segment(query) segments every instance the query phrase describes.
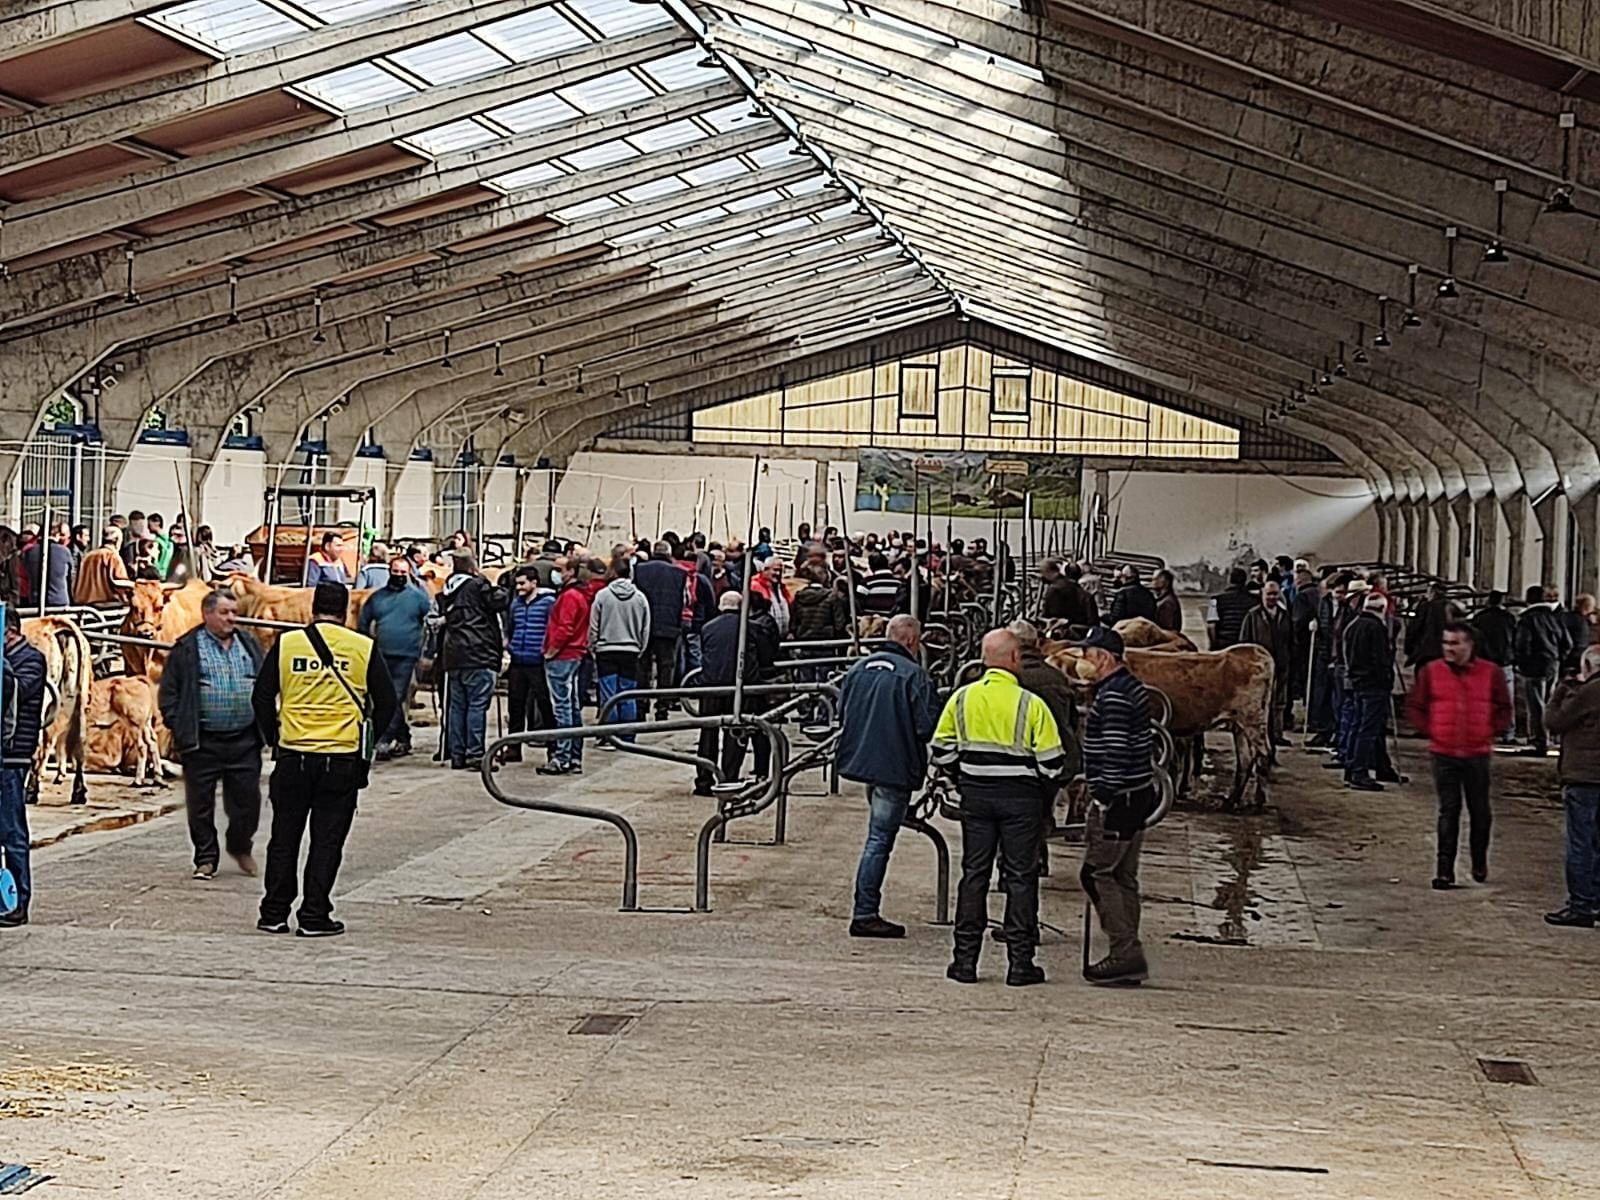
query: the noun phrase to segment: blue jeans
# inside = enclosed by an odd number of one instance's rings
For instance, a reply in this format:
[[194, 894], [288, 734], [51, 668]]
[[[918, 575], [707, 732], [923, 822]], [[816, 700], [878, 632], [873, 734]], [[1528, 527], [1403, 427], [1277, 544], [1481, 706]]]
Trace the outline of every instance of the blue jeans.
[[881, 891], [889, 860], [900, 828], [905, 818], [910, 798], [909, 791], [871, 784], [868, 791], [869, 805], [868, 836], [859, 862], [855, 886], [853, 921], [867, 920], [880, 915]]
[[1387, 755], [1380, 755], [1379, 747], [1383, 739], [1390, 701], [1388, 691], [1354, 691], [1356, 717], [1352, 744], [1353, 756], [1346, 760], [1347, 775], [1354, 777], [1370, 777], [1373, 771]]
[[680, 673], [680, 678], [690, 671], [701, 669], [703, 665], [703, 640], [701, 631], [691, 629], [684, 632], [682, 640], [682, 648], [684, 668]]
[[[544, 665], [557, 727], [573, 727], [581, 724], [581, 695], [579, 690], [582, 660], [548, 659]], [[582, 765], [582, 738], [561, 739], [554, 744], [552, 761], [567, 766]]]
[[26, 912], [29, 906], [31, 887], [29, 839], [25, 799], [24, 770], [0, 766], [0, 847], [4, 850], [6, 866], [12, 871], [17, 884], [19, 896], [19, 911]]
[[[631, 691], [637, 687], [636, 679], [617, 673], [608, 673], [601, 667], [598, 679], [599, 704], [603, 707], [612, 696]], [[630, 699], [619, 700], [608, 716], [606, 724], [635, 722], [638, 718], [636, 702]], [[621, 736], [618, 740], [633, 743], [637, 738], [631, 734]]]
[[448, 672], [448, 729], [451, 763], [480, 760], [484, 757], [487, 709], [494, 692], [496, 672], [488, 668], [475, 668]]
[[1348, 688], [1341, 687], [1336, 690], [1338, 719], [1337, 740], [1339, 759], [1347, 765], [1353, 761], [1355, 753], [1354, 747], [1358, 718], [1356, 693]]
[[1584, 784], [1568, 784], [1563, 790], [1566, 812], [1566, 881], [1570, 906], [1573, 910], [1600, 916], [1600, 785]]

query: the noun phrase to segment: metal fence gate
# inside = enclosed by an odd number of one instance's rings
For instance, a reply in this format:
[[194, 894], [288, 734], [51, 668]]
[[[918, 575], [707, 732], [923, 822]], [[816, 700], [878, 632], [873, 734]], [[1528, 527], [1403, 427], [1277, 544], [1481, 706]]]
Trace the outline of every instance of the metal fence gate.
[[85, 426], [54, 426], [40, 429], [28, 442], [22, 454], [19, 525], [62, 522], [89, 525], [93, 534], [108, 520], [106, 453], [97, 431]]

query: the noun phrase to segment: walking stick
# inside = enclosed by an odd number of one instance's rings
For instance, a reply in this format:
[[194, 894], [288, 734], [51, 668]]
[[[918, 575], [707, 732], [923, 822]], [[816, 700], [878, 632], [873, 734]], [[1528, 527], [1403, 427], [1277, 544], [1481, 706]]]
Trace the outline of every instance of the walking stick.
[[1086, 892], [1083, 926], [1082, 949], [1082, 968], [1086, 972], [1091, 964], [1092, 915], [1093, 905]]

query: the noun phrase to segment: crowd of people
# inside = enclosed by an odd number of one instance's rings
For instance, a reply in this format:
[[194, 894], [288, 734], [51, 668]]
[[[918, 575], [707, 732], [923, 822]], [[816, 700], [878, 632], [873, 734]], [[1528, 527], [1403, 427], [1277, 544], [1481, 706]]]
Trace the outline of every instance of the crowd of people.
[[[1185, 618], [1171, 571], [1124, 566], [1106, 579], [1083, 563], [1052, 559], [1040, 564], [1040, 627], [1022, 620], [983, 639], [984, 675], [939, 706], [920, 658], [922, 627], [939, 602], [983, 596], [1016, 566], [982, 539], [927, 544], [903, 532], [847, 538], [804, 526], [781, 554], [765, 528], [752, 545], [694, 534], [615, 544], [603, 555], [573, 541], [544, 540], [506, 570], [485, 572], [463, 530], [433, 552], [375, 542], [352, 577], [341, 531], [326, 532], [308, 561], [315, 619], [264, 653], [223, 588], [206, 597], [201, 624], [173, 647], [160, 688], [160, 709], [183, 759], [195, 878], [212, 879], [224, 852], [248, 875], [261, 813], [261, 749], [276, 746], [262, 929], [284, 932], [298, 890], [301, 933], [338, 933], [328, 896], [369, 765], [412, 753], [407, 698], [415, 682], [435, 683], [443, 698], [441, 756], [459, 771], [483, 768], [489, 712], [503, 679], [508, 733], [579, 727], [586, 706], [605, 706], [618, 732], [589, 746], [607, 752], [650, 717], [669, 719], [685, 679], [713, 688], [772, 680], [780, 658], [833, 658], [854, 638], [858, 618], [882, 618], [887, 642], [843, 675], [840, 774], [868, 785], [868, 837], [858, 865], [850, 934], [863, 938], [903, 935], [880, 911], [883, 880], [899, 828], [930, 767], [961, 792], [965, 847], [951, 979], [974, 978], [987, 918], [984, 902], [995, 860], [1000, 860], [1010, 983], [1036, 982], [1037, 887], [1061, 782], [1082, 770], [1089, 798], [1081, 876], [1111, 947], [1086, 973], [1092, 983], [1137, 983], [1148, 974], [1140, 942], [1137, 873], [1144, 818], [1153, 807], [1149, 698], [1126, 665], [1117, 623], [1135, 617], [1181, 635]], [[1492, 753], [1518, 743], [1540, 756], [1559, 740], [1568, 825], [1568, 903], [1545, 918], [1555, 925], [1592, 925], [1600, 912], [1600, 706], [1596, 604], [1585, 595], [1564, 606], [1554, 588], [1531, 587], [1518, 614], [1494, 591], [1470, 617], [1437, 585], [1403, 617], [1382, 571], [1320, 570], [1286, 556], [1234, 568], [1204, 609], [1205, 649], [1259, 645], [1275, 663], [1270, 729], [1275, 748], [1297, 729], [1356, 792], [1404, 782], [1390, 754], [1399, 684], [1408, 721], [1428, 739], [1438, 809], [1434, 888], [1453, 888], [1464, 808], [1471, 878], [1489, 879]], [[129, 578], [218, 579], [242, 564], [220, 561], [203, 526], [190, 541], [183, 519], [136, 513], [114, 519], [93, 551], [84, 527], [24, 531], [16, 587], [21, 601], [109, 603]], [[6, 722], [0, 810], [12, 813], [37, 743], [36, 653], [18, 633], [15, 604], [8, 606]], [[704, 727], [697, 752], [727, 780], [741, 780], [749, 748], [757, 778], [769, 769], [767, 739]], [[1080, 722], [1073, 688], [1041, 655], [1044, 626], [1076, 644], [1096, 681]], [[540, 776], [582, 775], [586, 739], [544, 740]], [[2, 818], [0, 843], [21, 883], [22, 902], [1, 924], [27, 920], [26, 835]], [[300, 888], [292, 864], [308, 825], [313, 851]], [[709, 694], [699, 704], [707, 716], [731, 711], [731, 698]], [[523, 743], [511, 743], [491, 770], [523, 761]], [[365, 593], [353, 629], [346, 628], [352, 587]], [[448, 568], [441, 587], [423, 583], [430, 562]], [[714, 777], [702, 768], [693, 790], [711, 796]], [[226, 826], [219, 840], [215, 812], [219, 787]], [[765, 698], [748, 695], [745, 712], [763, 713]]]

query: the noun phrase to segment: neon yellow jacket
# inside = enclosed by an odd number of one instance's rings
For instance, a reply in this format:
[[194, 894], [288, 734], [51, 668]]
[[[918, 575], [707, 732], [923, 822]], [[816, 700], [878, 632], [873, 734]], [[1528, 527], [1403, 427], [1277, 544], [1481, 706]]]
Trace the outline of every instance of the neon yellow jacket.
[[1010, 671], [991, 667], [980, 680], [958, 689], [946, 704], [934, 733], [931, 758], [936, 767], [954, 777], [962, 794], [1010, 798], [1035, 796], [1043, 789], [1053, 789], [1067, 762], [1058, 727], [1045, 702], [1022, 687]]

